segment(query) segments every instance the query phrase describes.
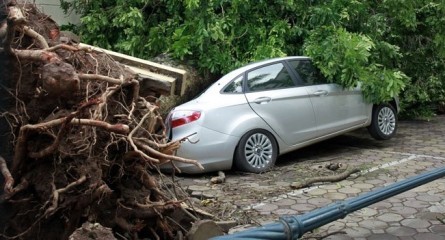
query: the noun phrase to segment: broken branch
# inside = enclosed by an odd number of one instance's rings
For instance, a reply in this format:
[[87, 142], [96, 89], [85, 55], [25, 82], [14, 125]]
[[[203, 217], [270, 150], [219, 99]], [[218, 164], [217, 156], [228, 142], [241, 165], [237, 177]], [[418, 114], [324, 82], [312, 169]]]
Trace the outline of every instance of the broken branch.
[[345, 171], [339, 174], [330, 176], [326, 176], [316, 177], [306, 180], [302, 182], [295, 182], [290, 185], [292, 189], [297, 189], [307, 187], [315, 183], [324, 182], [336, 182], [345, 179], [354, 173], [360, 172], [361, 171], [357, 168], [349, 169], [348, 167]]

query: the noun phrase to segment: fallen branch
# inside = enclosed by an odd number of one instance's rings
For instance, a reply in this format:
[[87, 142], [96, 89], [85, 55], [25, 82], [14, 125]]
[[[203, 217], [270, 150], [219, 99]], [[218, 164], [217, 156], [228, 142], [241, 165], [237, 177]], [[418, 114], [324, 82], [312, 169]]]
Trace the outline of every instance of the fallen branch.
[[330, 176], [326, 176], [316, 177], [306, 180], [302, 182], [294, 182], [289, 186], [293, 189], [298, 189], [302, 188], [307, 187], [315, 183], [328, 182], [335, 182], [340, 181], [347, 178], [348, 177], [352, 174], [359, 172], [361, 171], [357, 168], [349, 169], [348, 167], [345, 171], [339, 174]]

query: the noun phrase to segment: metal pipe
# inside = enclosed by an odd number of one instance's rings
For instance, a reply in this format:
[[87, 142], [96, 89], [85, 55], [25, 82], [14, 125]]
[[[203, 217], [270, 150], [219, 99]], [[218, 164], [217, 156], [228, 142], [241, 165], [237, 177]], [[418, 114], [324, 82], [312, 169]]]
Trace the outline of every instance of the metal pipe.
[[445, 166], [392, 184], [360, 195], [356, 197], [343, 201], [334, 203], [301, 215], [293, 215], [281, 217], [278, 222], [267, 224], [259, 227], [228, 235], [215, 237], [211, 240], [244, 239], [262, 239], [266, 240], [279, 239], [287, 240], [300, 238], [303, 234], [333, 221], [343, 218], [348, 214], [401, 193], [430, 182], [445, 176]]

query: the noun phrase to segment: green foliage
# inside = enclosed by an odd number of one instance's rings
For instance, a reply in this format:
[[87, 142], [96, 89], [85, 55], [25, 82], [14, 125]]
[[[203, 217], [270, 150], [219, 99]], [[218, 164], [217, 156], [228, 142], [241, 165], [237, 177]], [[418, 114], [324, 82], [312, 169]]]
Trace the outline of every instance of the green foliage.
[[[378, 62], [371, 55], [378, 52], [373, 50], [377, 47], [370, 38], [361, 34], [351, 33], [342, 28], [330, 27], [322, 27], [321, 29], [313, 30], [305, 43], [305, 53], [313, 58], [314, 63], [318, 65], [323, 74], [332, 82], [340, 84], [346, 88], [355, 87], [360, 84], [366, 99], [370, 102], [378, 103], [388, 101], [399, 94], [403, 89], [408, 78], [405, 74], [395, 69], [388, 69]], [[388, 48], [391, 56], [398, 56], [396, 49], [384, 44], [383, 46]]]
[[186, 60], [205, 72], [221, 74], [244, 64], [261, 59], [289, 55], [309, 55], [330, 81], [340, 84], [346, 88], [360, 84], [368, 101], [377, 103], [385, 101], [399, 94], [405, 115], [411, 117], [432, 114], [436, 103], [445, 101], [444, 83], [445, 73], [445, 6], [444, 0], [385, 0], [381, 1], [339, 0], [253, 0], [97, 0], [93, 1], [79, 0], [61, 0], [62, 5], [67, 11], [74, 10], [82, 14], [82, 24], [79, 28], [79, 33], [85, 42], [144, 58], [149, 58], [158, 54], [167, 52], [178, 59]]

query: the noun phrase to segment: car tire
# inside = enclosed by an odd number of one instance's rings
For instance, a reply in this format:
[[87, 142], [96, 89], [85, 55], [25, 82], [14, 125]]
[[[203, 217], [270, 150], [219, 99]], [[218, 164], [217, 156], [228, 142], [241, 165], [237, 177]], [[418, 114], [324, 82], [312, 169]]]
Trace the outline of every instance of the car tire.
[[396, 133], [398, 125], [398, 120], [396, 111], [391, 104], [382, 104], [374, 106], [372, 116], [372, 120], [371, 124], [368, 128], [370, 135], [374, 138], [378, 140], [387, 140], [392, 138]]
[[258, 173], [265, 172], [269, 170], [274, 166], [278, 153], [278, 148], [275, 139], [272, 134], [267, 131], [259, 129], [255, 129], [248, 132], [241, 138], [239, 143], [235, 151], [235, 166], [240, 170], [248, 172]]

